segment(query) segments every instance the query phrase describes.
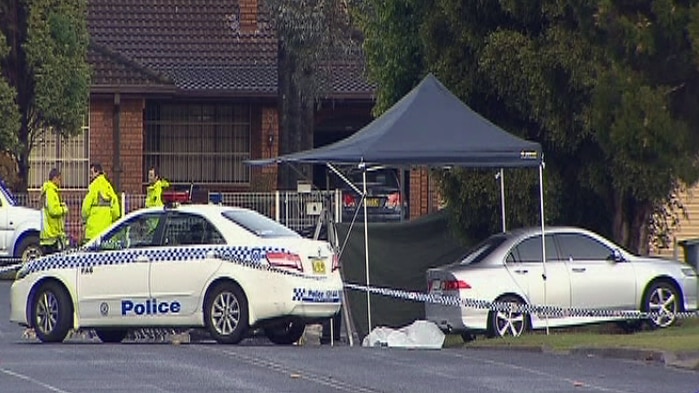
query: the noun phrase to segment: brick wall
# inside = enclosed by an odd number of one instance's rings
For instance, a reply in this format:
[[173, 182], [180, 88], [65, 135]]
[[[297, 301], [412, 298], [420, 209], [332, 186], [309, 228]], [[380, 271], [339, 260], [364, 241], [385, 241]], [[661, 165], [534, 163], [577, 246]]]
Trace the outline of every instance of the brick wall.
[[440, 199], [438, 187], [435, 182], [431, 179], [429, 169], [425, 168], [413, 168], [410, 172], [410, 198], [409, 202], [410, 218], [411, 220], [438, 210], [440, 206]]
[[[258, 107], [253, 110], [252, 135], [252, 150], [251, 155], [253, 159], [263, 158], [270, 158], [278, 156], [279, 148], [279, 118], [276, 107]], [[271, 165], [260, 167], [253, 167], [251, 175], [251, 191], [272, 191], [277, 189], [277, 165]]]
[[120, 149], [117, 167], [114, 166], [114, 99], [110, 98], [92, 98], [90, 106], [90, 163], [100, 163], [115, 188], [117, 188], [117, 181], [121, 184], [117, 192], [138, 193], [143, 193], [143, 142], [144, 138], [143, 117], [143, 111], [145, 103], [143, 99], [126, 99], [122, 97], [120, 101], [120, 134], [119, 141]]
[[258, 28], [258, 0], [240, 0], [239, 4], [240, 8], [240, 31], [246, 33], [255, 32]]
[[113, 141], [113, 98], [109, 97], [104, 99], [91, 99], [90, 106], [90, 127], [89, 158], [90, 164], [95, 163], [100, 163], [110, 178], [113, 177], [112, 159]]
[[145, 102], [142, 98], [132, 100], [122, 100], [120, 123], [120, 155], [119, 159], [121, 187], [120, 191], [131, 193], [138, 193], [145, 192], [145, 188], [143, 185], [145, 178], [143, 164], [143, 156], [145, 131], [143, 123], [143, 113], [145, 106]]

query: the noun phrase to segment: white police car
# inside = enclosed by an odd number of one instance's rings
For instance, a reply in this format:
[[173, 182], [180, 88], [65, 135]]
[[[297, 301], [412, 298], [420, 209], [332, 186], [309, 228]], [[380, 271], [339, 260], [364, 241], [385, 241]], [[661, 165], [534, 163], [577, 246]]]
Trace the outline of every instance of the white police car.
[[39, 238], [41, 222], [41, 212], [40, 210], [19, 206], [14, 197], [3, 181], [0, 179], [0, 257], [5, 258], [19, 258], [24, 262], [30, 259], [38, 257], [42, 255], [42, 251], [39, 243]]
[[72, 328], [92, 328], [103, 342], [121, 342], [131, 328], [158, 327], [205, 327], [219, 343], [238, 343], [250, 328], [262, 328], [271, 341], [278, 344], [291, 344], [300, 338], [307, 323], [334, 316], [340, 308], [342, 287], [337, 256], [328, 242], [311, 240], [256, 212], [246, 209], [213, 205], [181, 205], [173, 208], [154, 208], [138, 210], [122, 218], [100, 236], [77, 251], [47, 256], [31, 261], [21, 268], [11, 289], [11, 321], [34, 328], [37, 336], [42, 342], [61, 342]]

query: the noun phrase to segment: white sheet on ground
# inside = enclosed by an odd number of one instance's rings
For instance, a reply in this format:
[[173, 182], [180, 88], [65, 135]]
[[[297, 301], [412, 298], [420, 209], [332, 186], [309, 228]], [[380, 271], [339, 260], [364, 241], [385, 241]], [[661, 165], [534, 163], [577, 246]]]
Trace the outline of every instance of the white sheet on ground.
[[378, 327], [372, 330], [362, 341], [362, 346], [368, 346], [412, 348], [438, 349], [442, 347], [445, 337], [444, 333], [432, 322], [422, 320], [418, 320], [407, 326], [399, 329], [394, 329], [386, 327]]

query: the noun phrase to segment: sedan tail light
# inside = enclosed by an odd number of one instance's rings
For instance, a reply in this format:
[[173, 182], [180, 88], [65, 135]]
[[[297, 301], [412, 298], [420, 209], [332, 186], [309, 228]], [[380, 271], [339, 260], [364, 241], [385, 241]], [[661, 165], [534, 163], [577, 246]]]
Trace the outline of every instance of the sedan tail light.
[[355, 196], [347, 193], [346, 192], [343, 196], [343, 206], [347, 208], [350, 207], [355, 207], [357, 202]]
[[388, 195], [385, 203], [385, 207], [390, 208], [396, 208], [396, 209], [401, 207], [401, 198], [400, 193], [396, 192]]
[[291, 253], [275, 252], [269, 252], [265, 255], [267, 260], [271, 266], [295, 269], [299, 271], [303, 272], [303, 268], [302, 264], [301, 259], [299, 255]]
[[332, 270], [330, 271], [334, 272], [336, 270], [340, 269], [340, 266], [339, 257], [337, 254], [333, 254], [332, 266]]
[[429, 283], [429, 289], [430, 291], [434, 290], [449, 291], [465, 289], [469, 289], [472, 287], [468, 283], [462, 280], [434, 280]]

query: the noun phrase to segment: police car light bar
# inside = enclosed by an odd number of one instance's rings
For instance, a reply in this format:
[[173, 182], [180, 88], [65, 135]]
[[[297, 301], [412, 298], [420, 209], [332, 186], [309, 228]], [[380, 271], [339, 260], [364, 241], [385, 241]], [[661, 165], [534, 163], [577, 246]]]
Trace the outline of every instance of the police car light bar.
[[162, 197], [163, 203], [166, 205], [172, 205], [189, 203], [191, 200], [189, 192], [185, 191], [166, 191], [168, 192], [163, 192]]

